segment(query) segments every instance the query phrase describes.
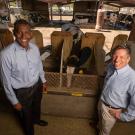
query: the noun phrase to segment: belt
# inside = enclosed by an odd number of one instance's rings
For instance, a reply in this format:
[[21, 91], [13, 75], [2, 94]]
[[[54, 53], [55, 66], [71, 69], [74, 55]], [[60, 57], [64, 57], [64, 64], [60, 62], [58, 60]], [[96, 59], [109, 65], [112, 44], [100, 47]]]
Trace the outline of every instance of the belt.
[[36, 82], [35, 84], [27, 88], [23, 88], [26, 89], [33, 89], [37, 84]]
[[122, 109], [120, 108], [114, 107], [108, 104], [103, 101], [102, 102], [103, 104], [108, 107], [114, 109]]
[[13, 88], [15, 91], [21, 89], [33, 89], [36, 85], [40, 84], [40, 78], [35, 84], [29, 87], [25, 87], [17, 89]]

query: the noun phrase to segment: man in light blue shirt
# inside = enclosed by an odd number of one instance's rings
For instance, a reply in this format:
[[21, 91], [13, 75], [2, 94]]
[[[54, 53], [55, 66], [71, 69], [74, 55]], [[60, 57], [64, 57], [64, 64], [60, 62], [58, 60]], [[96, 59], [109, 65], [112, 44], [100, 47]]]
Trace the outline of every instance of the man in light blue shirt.
[[118, 46], [113, 50], [112, 57], [112, 63], [108, 65], [107, 74], [105, 78], [104, 86], [99, 103], [98, 107], [99, 115], [99, 121], [100, 135], [110, 135], [111, 130], [117, 120], [125, 121], [126, 122], [131, 121], [135, 119], [135, 72], [128, 64], [130, 60], [130, 56], [131, 52], [130, 48], [126, 45], [120, 45], [122, 46]]
[[14, 25], [14, 33], [16, 40], [6, 48], [5, 49], [1, 51], [0, 64], [1, 62], [1, 76], [2, 84], [3, 84], [6, 95], [12, 105], [19, 115], [20, 118], [26, 135], [34, 135], [34, 124], [37, 124], [41, 126], [45, 126], [48, 124], [46, 121], [40, 120], [40, 110], [42, 94], [42, 91], [46, 91], [46, 82], [43, 69], [42, 62], [41, 62], [39, 50], [36, 45], [33, 44], [29, 42], [32, 38], [32, 34], [30, 26], [28, 22], [24, 20], [20, 20], [16, 21]]

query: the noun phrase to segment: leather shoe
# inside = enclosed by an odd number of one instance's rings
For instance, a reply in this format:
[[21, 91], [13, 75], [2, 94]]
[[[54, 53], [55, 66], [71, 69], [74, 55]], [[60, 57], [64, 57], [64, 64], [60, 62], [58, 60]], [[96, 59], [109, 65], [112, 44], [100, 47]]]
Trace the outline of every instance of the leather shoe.
[[34, 124], [41, 126], [47, 126], [48, 124], [48, 122], [43, 120], [38, 120], [40, 121], [35, 121]]

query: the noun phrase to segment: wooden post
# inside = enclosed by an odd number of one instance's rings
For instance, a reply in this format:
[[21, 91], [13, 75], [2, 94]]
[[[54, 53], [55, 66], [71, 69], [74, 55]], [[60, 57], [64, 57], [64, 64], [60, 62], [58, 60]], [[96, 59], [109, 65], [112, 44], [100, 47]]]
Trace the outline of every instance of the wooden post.
[[103, 0], [100, 0], [99, 3], [97, 13], [96, 24], [95, 29], [99, 31], [100, 30], [101, 30], [104, 23], [104, 11], [102, 10], [103, 6]]
[[63, 68], [63, 54], [64, 56], [63, 52], [64, 46], [64, 41], [62, 47], [61, 57], [60, 70], [60, 89], [62, 86], [62, 80]]

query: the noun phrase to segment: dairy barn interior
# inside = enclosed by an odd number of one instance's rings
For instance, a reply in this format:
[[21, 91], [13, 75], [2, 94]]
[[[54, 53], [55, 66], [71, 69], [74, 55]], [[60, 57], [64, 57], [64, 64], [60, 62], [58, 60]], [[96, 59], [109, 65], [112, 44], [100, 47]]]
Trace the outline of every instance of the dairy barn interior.
[[[103, 84], [103, 75], [107, 66], [108, 55], [113, 48], [120, 44], [128, 41], [131, 45], [132, 52], [130, 65], [135, 69], [135, 58], [134, 54], [135, 46], [134, 48], [135, 40], [135, 4], [134, 0], [68, 0], [0, 0], [0, 50], [5, 48], [15, 40], [12, 31], [14, 22], [18, 19], [22, 18], [27, 20], [31, 24], [33, 36], [31, 42], [36, 43], [38, 46], [41, 54], [41, 58], [48, 86], [48, 91], [43, 94], [41, 109], [41, 117], [49, 122], [48, 126], [44, 127], [35, 126], [35, 135], [96, 135], [96, 129], [92, 125], [98, 121], [97, 103], [101, 93]], [[2, 85], [0, 87], [0, 135], [24, 135], [21, 128], [14, 116], [13, 110], [5, 95]], [[66, 27], [70, 28], [73, 26], [77, 27], [82, 33], [80, 47], [82, 48], [86, 47], [92, 50], [91, 54], [85, 62], [79, 67], [75, 68], [73, 72], [67, 73], [67, 61], [71, 53], [73, 47], [74, 33], [77, 30], [72, 29], [65, 31]], [[112, 130], [111, 135], [134, 135], [135, 122], [126, 123], [118, 121]], [[104, 8], [103, 13], [97, 13], [101, 2]]]

